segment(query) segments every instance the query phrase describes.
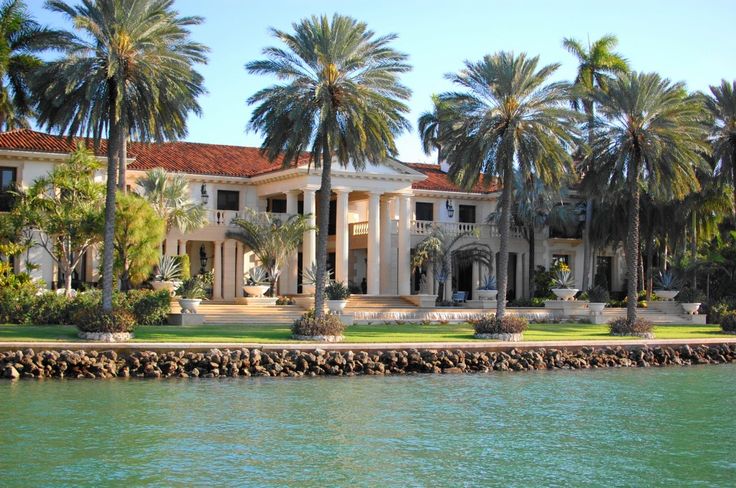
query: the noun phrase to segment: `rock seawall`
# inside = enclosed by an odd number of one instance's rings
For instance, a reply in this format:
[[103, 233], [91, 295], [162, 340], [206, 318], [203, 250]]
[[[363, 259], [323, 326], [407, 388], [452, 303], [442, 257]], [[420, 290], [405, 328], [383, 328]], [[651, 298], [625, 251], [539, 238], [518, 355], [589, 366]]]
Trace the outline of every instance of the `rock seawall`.
[[148, 378], [205, 378], [251, 376], [291, 377], [332, 375], [337, 376], [431, 373], [457, 373], [626, 367], [675, 366], [706, 364], [736, 363], [736, 344], [716, 344], [669, 347], [585, 347], [578, 350], [543, 348], [528, 350], [493, 351], [431, 350], [405, 349], [367, 352], [308, 350], [264, 351], [257, 349], [211, 350], [207, 352], [172, 351], [168, 352], [137, 351], [120, 354], [114, 350], [62, 351], [45, 350], [37, 352], [31, 349], [0, 352], [0, 376], [9, 380], [43, 378], [106, 378], [125, 377]]

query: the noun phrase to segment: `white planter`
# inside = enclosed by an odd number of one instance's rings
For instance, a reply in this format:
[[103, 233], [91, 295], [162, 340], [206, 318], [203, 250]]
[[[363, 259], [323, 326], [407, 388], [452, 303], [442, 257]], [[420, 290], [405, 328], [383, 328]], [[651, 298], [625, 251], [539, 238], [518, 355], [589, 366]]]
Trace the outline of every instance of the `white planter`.
[[329, 311], [337, 313], [342, 313], [347, 305], [347, 300], [326, 300], [327, 308], [328, 306]]
[[681, 305], [687, 315], [697, 315], [701, 303], [681, 303]]
[[671, 301], [674, 299], [679, 292], [679, 290], [654, 290], [655, 295], [662, 300]]
[[178, 301], [181, 308], [182, 314], [190, 313], [194, 314], [198, 313], [198, 307], [202, 300], [200, 299], [190, 299], [180, 298]]
[[243, 290], [248, 296], [255, 297], [262, 297], [269, 290], [270, 286], [268, 285], [251, 285], [249, 286], [243, 286]]
[[597, 315], [601, 313], [604, 309], [606, 305], [606, 303], [602, 303], [592, 302], [587, 305], [592, 313]]
[[159, 291], [165, 290], [169, 292], [169, 294], [173, 296], [177, 283], [173, 281], [159, 281], [155, 280], [151, 282], [153, 290], [158, 292]]
[[574, 300], [575, 295], [578, 293], [579, 289], [573, 289], [563, 288], [561, 289], [552, 289], [552, 291], [558, 298], [558, 300], [569, 301]]
[[478, 289], [474, 291], [478, 300], [496, 300], [497, 294], [498, 294], [498, 290], [484, 290]]

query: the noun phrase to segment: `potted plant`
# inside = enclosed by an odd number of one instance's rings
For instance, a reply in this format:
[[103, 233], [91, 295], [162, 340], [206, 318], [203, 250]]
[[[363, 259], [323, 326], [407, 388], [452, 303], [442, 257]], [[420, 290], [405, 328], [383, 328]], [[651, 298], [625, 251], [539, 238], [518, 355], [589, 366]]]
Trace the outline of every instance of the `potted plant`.
[[178, 300], [182, 313], [190, 313], [194, 314], [198, 313], [198, 307], [203, 299], [207, 297], [204, 280], [199, 274], [186, 280], [177, 288], [176, 293], [180, 298]]
[[347, 300], [351, 294], [348, 287], [343, 282], [335, 281], [331, 281], [325, 288], [325, 293], [327, 298], [326, 303], [329, 310], [336, 313], [342, 313], [347, 305]]
[[680, 283], [679, 279], [670, 271], [660, 271], [655, 279], [655, 286], [654, 293], [660, 298], [667, 301], [671, 301], [678, 295]]
[[678, 301], [683, 308], [686, 314], [691, 315], [697, 315], [699, 308], [705, 297], [703, 295], [698, 289], [686, 288], [679, 292], [678, 297]]
[[609, 293], [607, 289], [598, 285], [593, 287], [588, 290], [588, 298], [589, 302], [588, 306], [592, 313], [596, 315], [600, 314], [602, 312], [610, 298]]
[[566, 301], [573, 300], [579, 289], [574, 288], [575, 282], [571, 271], [567, 270], [558, 270], [555, 274], [553, 287], [551, 291], [559, 298], [557, 299]]
[[151, 283], [152, 286], [155, 291], [167, 290], [173, 296], [174, 291], [179, 284], [179, 280], [181, 276], [181, 269], [179, 261], [175, 256], [160, 256], [158, 266], [158, 272]]
[[497, 296], [497, 282], [495, 276], [489, 276], [491, 275], [485, 277], [480, 286], [476, 291], [477, 298], [480, 300], [495, 300]]
[[270, 288], [268, 272], [263, 267], [257, 266], [250, 270], [247, 277], [247, 284], [242, 288], [248, 296], [255, 297], [262, 297]]

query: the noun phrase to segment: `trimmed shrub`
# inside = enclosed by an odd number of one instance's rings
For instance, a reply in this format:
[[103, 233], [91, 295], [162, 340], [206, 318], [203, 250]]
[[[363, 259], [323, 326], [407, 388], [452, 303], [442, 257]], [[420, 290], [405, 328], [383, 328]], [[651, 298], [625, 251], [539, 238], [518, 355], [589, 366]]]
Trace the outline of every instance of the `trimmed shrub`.
[[719, 321], [721, 328], [724, 332], [736, 333], [736, 311], [728, 311], [721, 316]]
[[154, 292], [147, 290], [131, 290], [126, 293], [125, 300], [127, 307], [133, 315], [137, 325], [162, 325], [167, 323], [168, 314], [170, 311], [170, 297], [168, 291], [165, 290]]
[[315, 309], [310, 309], [298, 319], [293, 322], [292, 329], [292, 334], [296, 336], [340, 336], [344, 333], [345, 326], [337, 315], [327, 313], [320, 319], [316, 318]]
[[494, 313], [472, 321], [470, 322], [474, 327], [476, 334], [517, 334], [522, 333], [528, 329], [528, 320], [523, 317], [509, 316], [505, 316], [501, 319], [497, 319]]
[[653, 333], [653, 323], [638, 317], [634, 322], [629, 322], [627, 318], [623, 317], [612, 320], [609, 324], [609, 331], [611, 335], [625, 336], [627, 335], [636, 336], [640, 336]]

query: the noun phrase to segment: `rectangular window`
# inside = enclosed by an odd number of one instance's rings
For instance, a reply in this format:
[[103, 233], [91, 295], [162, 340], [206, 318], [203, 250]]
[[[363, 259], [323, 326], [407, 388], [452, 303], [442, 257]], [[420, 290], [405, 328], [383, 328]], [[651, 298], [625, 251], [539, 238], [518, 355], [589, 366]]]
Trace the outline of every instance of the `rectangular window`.
[[219, 190], [217, 192], [217, 210], [228, 210], [239, 211], [239, 191]]
[[415, 210], [416, 220], [427, 221], [434, 221], [434, 211], [433, 213], [434, 204], [429, 202], [415, 202]]
[[13, 209], [14, 197], [10, 192], [10, 191], [15, 189], [16, 183], [17, 172], [16, 168], [8, 167], [0, 167], [0, 212], [7, 212]]
[[269, 212], [276, 213], [286, 213], [286, 199], [269, 199]]
[[459, 209], [458, 216], [459, 222], [464, 223], [476, 223], [476, 205], [459, 205]]

